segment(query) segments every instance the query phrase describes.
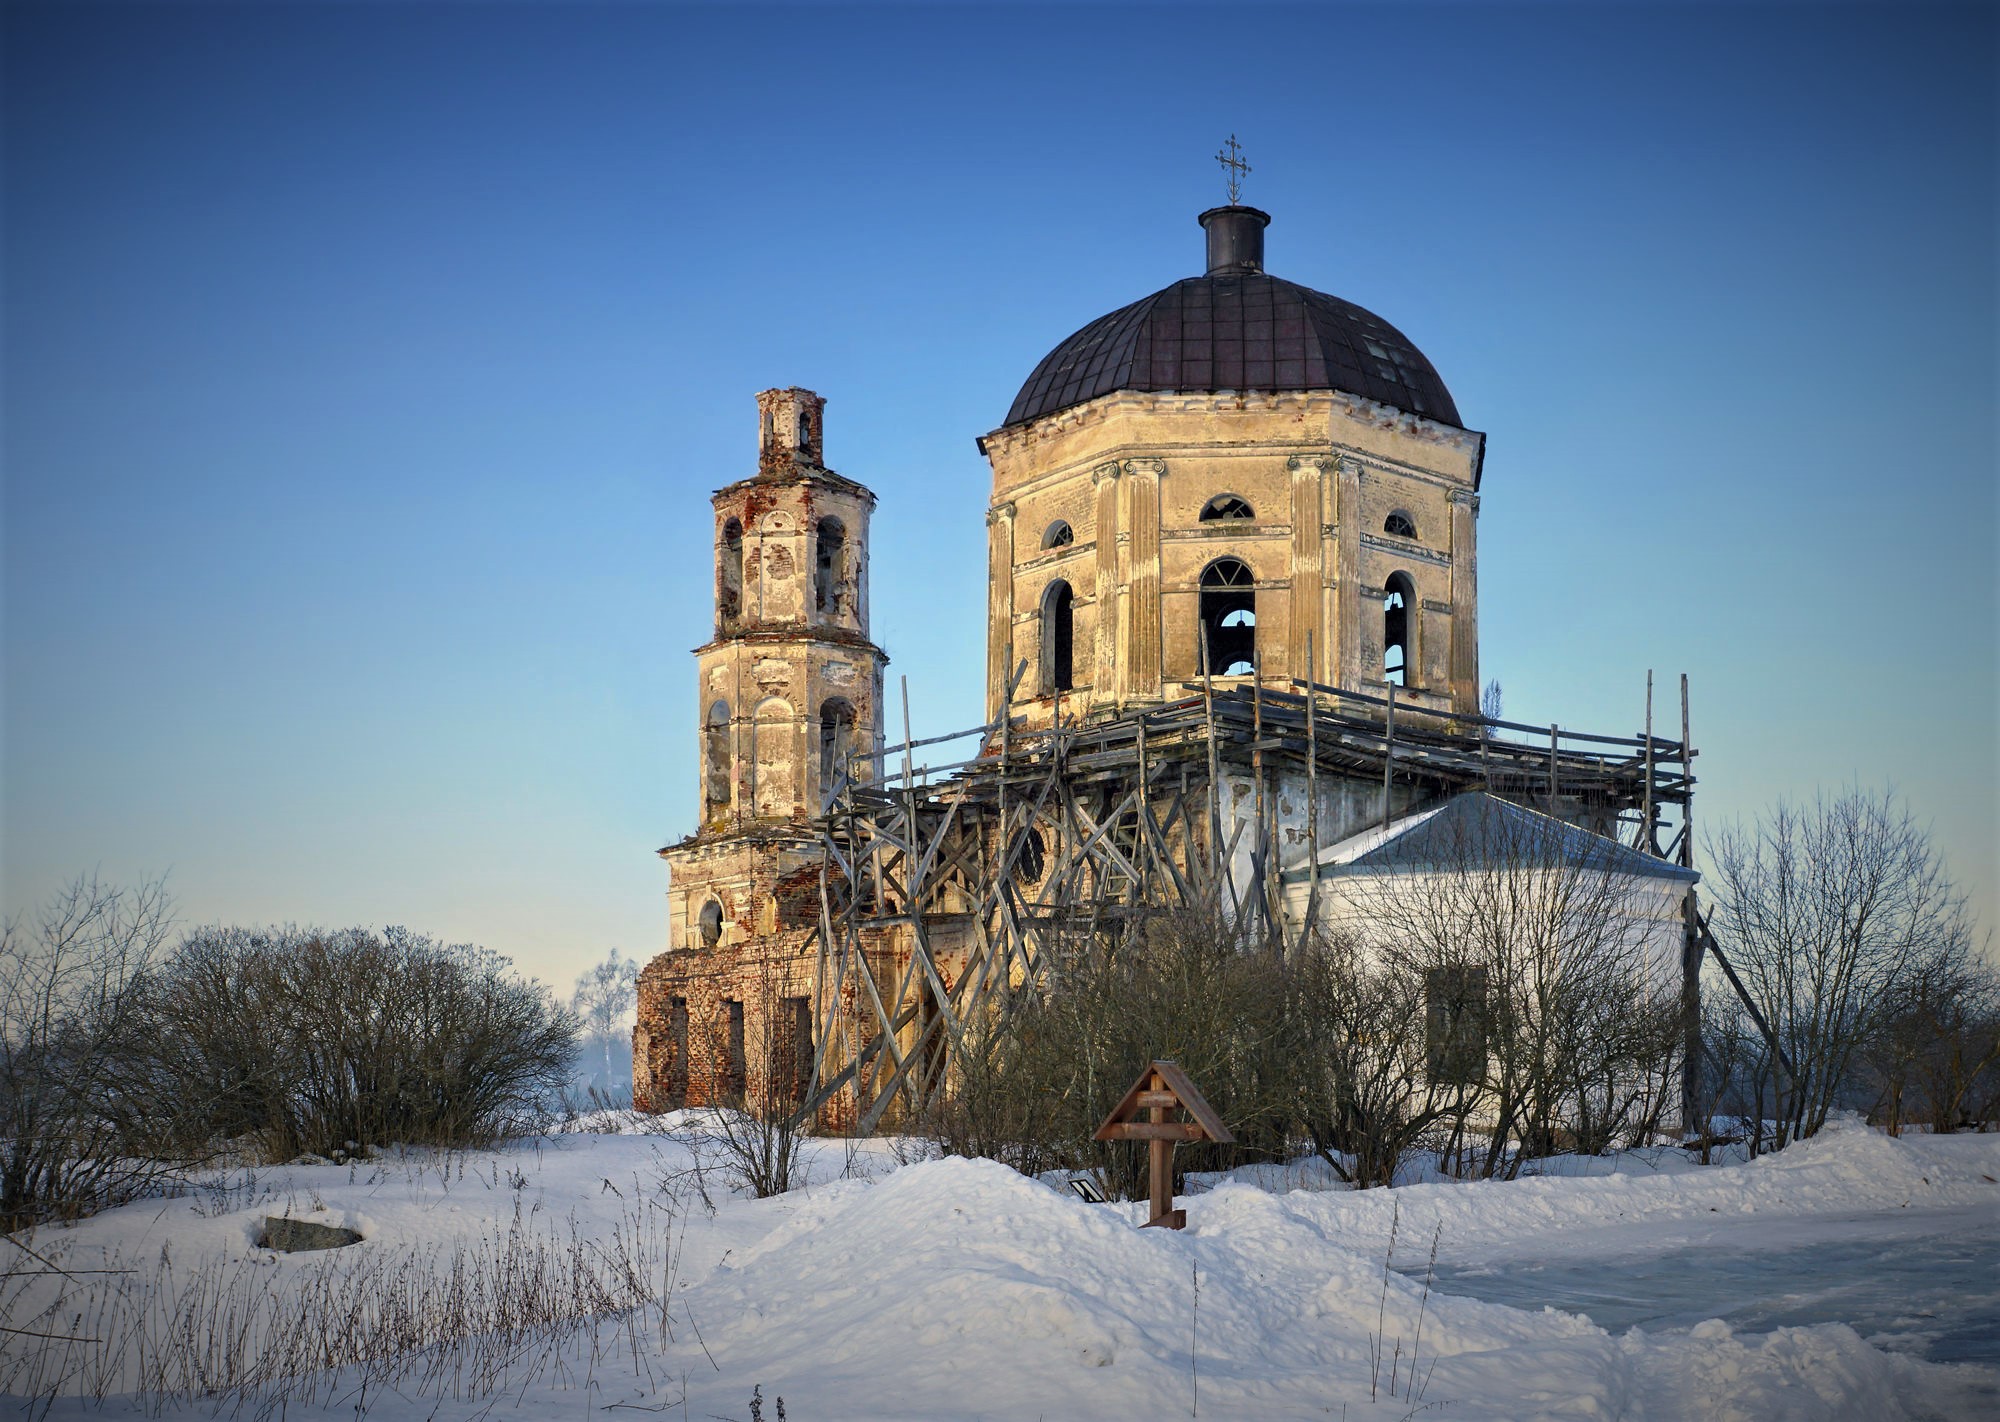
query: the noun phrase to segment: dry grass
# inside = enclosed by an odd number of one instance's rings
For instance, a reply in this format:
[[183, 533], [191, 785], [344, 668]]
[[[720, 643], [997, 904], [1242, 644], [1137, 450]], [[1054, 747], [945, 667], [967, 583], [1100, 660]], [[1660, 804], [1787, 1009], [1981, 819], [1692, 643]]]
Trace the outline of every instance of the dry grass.
[[127, 1396], [145, 1413], [200, 1398], [236, 1416], [279, 1417], [292, 1407], [334, 1402], [360, 1416], [379, 1395], [479, 1402], [532, 1385], [579, 1386], [608, 1364], [667, 1386], [662, 1357], [676, 1336], [670, 1311], [682, 1210], [634, 1192], [608, 1236], [588, 1236], [574, 1216], [553, 1230], [517, 1209], [512, 1225], [481, 1238], [399, 1252], [365, 1245], [280, 1262], [267, 1255], [177, 1261], [168, 1249], [149, 1260], [110, 1259], [87, 1273], [48, 1249], [19, 1247], [0, 1278], [0, 1392], [46, 1410], [56, 1398]]

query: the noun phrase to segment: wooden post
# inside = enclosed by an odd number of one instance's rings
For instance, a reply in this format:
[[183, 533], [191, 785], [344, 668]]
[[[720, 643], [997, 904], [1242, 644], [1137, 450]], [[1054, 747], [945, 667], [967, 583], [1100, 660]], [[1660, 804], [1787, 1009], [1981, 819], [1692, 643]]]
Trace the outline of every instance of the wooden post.
[[[1173, 1142], [1157, 1137], [1149, 1141], [1150, 1219], [1157, 1220], [1168, 1218], [1173, 1211], [1172, 1166]], [[1164, 1095], [1166, 1091], [1166, 1080], [1156, 1068], [1148, 1072], [1149, 1094]], [[1164, 1125], [1168, 1118], [1168, 1108], [1157, 1103], [1148, 1109], [1148, 1120], [1155, 1125]]]
[[[1709, 1134], [1706, 1123], [1700, 1120], [1699, 1083], [1702, 1045], [1701, 1030], [1700, 972], [1705, 951], [1695, 888], [1687, 888], [1685, 903], [1682, 1002], [1683, 1051], [1682, 1132], [1698, 1130], [1704, 1138]], [[1689, 734], [1688, 679], [1684, 672], [1681, 676], [1681, 752], [1683, 759], [1683, 805], [1680, 862], [1683, 867], [1692, 868], [1692, 751]], [[1781, 1063], [1783, 1053], [1773, 1053]], [[1703, 1159], [1706, 1164], [1707, 1151], [1704, 1146]]]
[[[1314, 678], [1308, 677], [1306, 685], [1307, 735], [1308, 757], [1307, 769], [1308, 819], [1307, 832], [1309, 855], [1308, 894], [1306, 908], [1300, 928], [1301, 943], [1312, 931], [1316, 915], [1319, 872], [1318, 851], [1317, 753], [1316, 740], [1316, 694]], [[1307, 631], [1307, 661], [1316, 668], [1313, 632]]]
[[1383, 780], [1381, 820], [1382, 827], [1386, 829], [1391, 821], [1391, 789], [1394, 753], [1394, 730], [1396, 699], [1396, 683], [1390, 681], [1387, 685], [1387, 707], [1385, 719], [1385, 754]]
[[1264, 790], [1263, 725], [1261, 694], [1261, 658], [1253, 643], [1253, 674], [1252, 678], [1253, 722], [1252, 760], [1254, 787], [1253, 808], [1256, 824], [1251, 850], [1252, 875], [1259, 913], [1267, 940], [1274, 927], [1265, 881], [1268, 846], [1266, 834], [1266, 800]]
[[1150, 902], [1150, 875], [1153, 853], [1149, 789], [1149, 771], [1146, 741], [1146, 714], [1142, 711], [1138, 716], [1136, 728], [1136, 752], [1139, 781], [1137, 791], [1139, 814], [1138, 835], [1134, 842], [1140, 871], [1139, 895], [1141, 904]]
[[1643, 802], [1640, 849], [1649, 853], [1657, 852], [1653, 827], [1654, 805], [1653, 684], [1653, 671], [1649, 667], [1646, 679], [1644, 770]]
[[1200, 649], [1208, 765], [1211, 853], [1215, 868], [1215, 886], [1218, 908], [1222, 901], [1224, 871], [1220, 819], [1219, 759], [1217, 754], [1213, 696], [1207, 635], [1205, 628], [1198, 644]]

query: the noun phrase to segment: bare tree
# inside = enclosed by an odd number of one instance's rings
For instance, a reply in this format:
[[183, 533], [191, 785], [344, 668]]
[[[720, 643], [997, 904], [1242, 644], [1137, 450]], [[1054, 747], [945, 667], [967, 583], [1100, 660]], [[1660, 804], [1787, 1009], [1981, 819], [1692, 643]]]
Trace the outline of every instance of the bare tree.
[[2000, 1070], [2000, 972], [1959, 933], [1915, 958], [1879, 1012], [1875, 1027], [1863, 1045], [1860, 1058], [1876, 1095], [1871, 1113], [1893, 1136], [1907, 1124], [1922, 1123], [1938, 1134], [1977, 1127], [1990, 1117]]
[[1776, 1146], [1817, 1131], [1856, 1076], [1860, 1055], [1921, 971], [1948, 944], [1968, 936], [1963, 899], [1953, 887], [1926, 831], [1894, 794], [1856, 790], [1800, 805], [1783, 802], [1752, 822], [1725, 827], [1709, 845], [1711, 926], [1784, 1051], [1788, 1069], [1777, 1072], [1773, 1085]]
[[177, 1161], [159, 1152], [158, 1124], [188, 1103], [132, 1067], [133, 1049], [142, 1038], [137, 987], [171, 932], [172, 908], [162, 880], [144, 881], [134, 890], [105, 885], [94, 876], [79, 876], [51, 897], [31, 923], [16, 915], [0, 930], [0, 1232], [48, 1219], [76, 1217], [147, 1192]]
[[617, 1045], [627, 1039], [621, 1030], [636, 1002], [637, 962], [625, 957], [615, 947], [608, 950], [605, 959], [577, 977], [571, 1007], [581, 1022], [588, 1037], [601, 1047], [606, 1073], [615, 1072], [613, 1053]]

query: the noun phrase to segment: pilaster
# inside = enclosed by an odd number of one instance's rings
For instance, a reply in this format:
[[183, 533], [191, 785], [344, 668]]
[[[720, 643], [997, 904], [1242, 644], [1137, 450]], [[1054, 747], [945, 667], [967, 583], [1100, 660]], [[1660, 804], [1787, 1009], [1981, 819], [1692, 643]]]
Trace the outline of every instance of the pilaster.
[[1310, 680], [1316, 677], [1315, 653], [1325, 645], [1326, 634], [1321, 624], [1323, 571], [1322, 506], [1326, 469], [1333, 461], [1330, 455], [1291, 456], [1286, 465], [1291, 474], [1291, 538], [1287, 670], [1291, 677]]
[[989, 579], [987, 695], [988, 718], [993, 719], [1001, 715], [1014, 662], [1012, 631], [1014, 607], [1013, 562], [1015, 504], [1004, 502], [990, 509], [987, 518], [989, 533]]
[[1120, 698], [1158, 698], [1162, 688], [1161, 571], [1159, 483], [1167, 468], [1164, 459], [1136, 458], [1124, 462], [1124, 526], [1127, 542], [1128, 573], [1125, 594], [1125, 682], [1117, 691]]
[[1115, 461], [1099, 465], [1091, 475], [1096, 494], [1095, 519], [1095, 586], [1093, 704], [1112, 704], [1118, 697], [1116, 678], [1119, 610], [1118, 549], [1118, 502], [1120, 467]]
[[1465, 715], [1478, 714], [1480, 707], [1477, 625], [1476, 522], [1479, 497], [1469, 489], [1451, 492], [1451, 638], [1449, 668], [1450, 693], [1454, 710]]
[[1357, 690], [1361, 680], [1361, 649], [1360, 538], [1362, 527], [1359, 462], [1344, 455], [1337, 458], [1335, 517], [1337, 521], [1335, 557], [1337, 636], [1337, 683], [1342, 689]]

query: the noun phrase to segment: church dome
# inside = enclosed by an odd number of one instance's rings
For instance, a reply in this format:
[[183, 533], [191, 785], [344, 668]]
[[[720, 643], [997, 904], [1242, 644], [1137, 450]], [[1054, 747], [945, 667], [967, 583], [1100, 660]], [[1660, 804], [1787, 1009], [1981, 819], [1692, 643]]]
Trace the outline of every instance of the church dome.
[[1378, 316], [1345, 300], [1270, 276], [1263, 271], [1263, 230], [1271, 218], [1255, 208], [1229, 205], [1202, 213], [1200, 220], [1207, 233], [1208, 272], [1175, 284], [1092, 322], [1062, 342], [1041, 361], [1020, 391], [1003, 424], [1018, 425], [1116, 391], [1201, 392], [1343, 391], [1452, 426], [1462, 425], [1453, 400], [1432, 364], [1401, 332]]

